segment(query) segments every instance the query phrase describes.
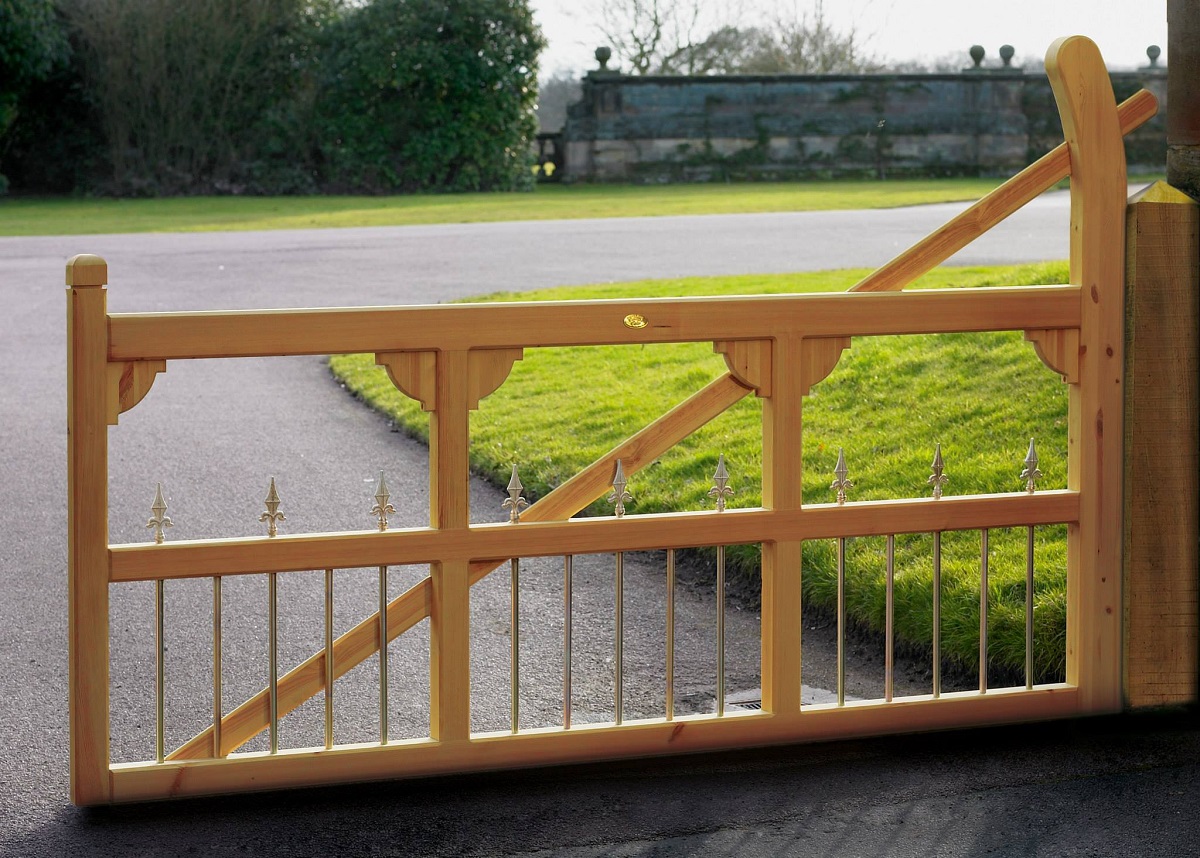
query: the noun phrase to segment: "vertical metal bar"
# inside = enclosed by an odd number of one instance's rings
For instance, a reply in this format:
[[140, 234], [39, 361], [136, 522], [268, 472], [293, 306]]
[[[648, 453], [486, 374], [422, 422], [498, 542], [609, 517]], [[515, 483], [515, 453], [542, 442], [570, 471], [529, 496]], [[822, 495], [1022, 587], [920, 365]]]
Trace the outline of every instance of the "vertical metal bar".
[[615, 681], [614, 685], [615, 713], [615, 724], [620, 725], [623, 720], [623, 552], [616, 552], [615, 587]]
[[933, 537], [933, 580], [932, 587], [933, 591], [932, 642], [932, 694], [934, 698], [939, 697], [941, 692], [941, 681], [940, 670], [941, 666], [940, 645], [941, 605], [941, 532], [934, 532]]
[[1034, 652], [1033, 648], [1034, 634], [1034, 526], [1028, 526], [1027, 531], [1026, 595], [1025, 618], [1025, 642], [1026, 648], [1025, 667], [1026, 689], [1033, 689], [1034, 666]]
[[981, 694], [987, 693], [988, 675], [988, 610], [989, 530], [985, 528], [981, 532], [981, 557], [980, 570], [981, 574], [980, 593], [979, 662], [979, 689]]
[[666, 586], [666, 667], [665, 716], [668, 721], [673, 719], [674, 711], [674, 666], [675, 618], [674, 614], [675, 568], [676, 557], [674, 549], [668, 549], [667, 554]]
[[885, 630], [885, 702], [891, 702], [893, 698], [894, 674], [894, 570], [895, 536], [888, 534], [886, 548], [886, 607]]
[[511, 730], [515, 735], [519, 730], [519, 562], [518, 558], [511, 558], [511, 580], [510, 661], [511, 667], [510, 671], [511, 725]]
[[717, 592], [716, 596], [717, 606], [717, 709], [718, 716], [723, 716], [725, 711], [725, 546], [717, 546]]
[[278, 724], [278, 628], [277, 605], [277, 573], [270, 573], [268, 577], [268, 590], [269, 614], [268, 618], [269, 648], [269, 700], [270, 732], [270, 753], [274, 754], [278, 752], [279, 747]]
[[156, 654], [156, 733], [155, 746], [157, 763], [163, 763], [165, 758], [165, 634], [164, 611], [164, 582], [160, 579], [155, 581], [155, 632]]
[[213, 581], [213, 736], [214, 757], [222, 757], [222, 739], [221, 735], [222, 719], [222, 672], [221, 667], [222, 657], [221, 624], [222, 580], [220, 576], [214, 576]]
[[839, 538], [837, 552], [837, 648], [836, 683], [837, 705], [842, 706], [845, 701], [845, 620], [846, 616], [845, 589], [845, 538]]
[[380, 662], [379, 693], [380, 743], [385, 746], [388, 742], [388, 614], [388, 567], [382, 564], [379, 568], [379, 652]]
[[333, 689], [335, 673], [333, 641], [334, 641], [333, 611], [334, 597], [334, 569], [325, 569], [325, 692], [324, 733], [326, 749], [332, 749], [334, 742], [334, 726]]
[[563, 658], [563, 713], [564, 729], [571, 729], [571, 672], [572, 658], [571, 654], [572, 632], [572, 573], [573, 557], [567, 554], [564, 558], [564, 635]]

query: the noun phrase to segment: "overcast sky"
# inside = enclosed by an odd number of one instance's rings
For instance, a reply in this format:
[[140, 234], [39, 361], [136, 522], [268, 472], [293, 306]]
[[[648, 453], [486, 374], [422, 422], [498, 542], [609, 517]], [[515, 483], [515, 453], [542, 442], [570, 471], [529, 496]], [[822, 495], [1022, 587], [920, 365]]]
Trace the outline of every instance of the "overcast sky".
[[[855, 28], [871, 52], [887, 60], [937, 59], [958, 52], [966, 65], [971, 44], [982, 44], [994, 60], [1001, 44], [1013, 44], [1019, 58], [1040, 60], [1051, 42], [1061, 35], [1084, 34], [1097, 42], [1110, 68], [1130, 68], [1147, 64], [1145, 48], [1152, 43], [1166, 49], [1166, 0], [825, 0], [825, 17], [841, 29]], [[581, 72], [596, 66], [591, 52], [603, 41], [586, 10], [595, 0], [532, 0], [535, 16], [550, 44], [541, 62], [543, 75], [560, 70]], [[812, 11], [815, 0], [794, 0], [798, 12]], [[752, 5], [782, 2], [791, 9], [792, 0], [742, 0]]]

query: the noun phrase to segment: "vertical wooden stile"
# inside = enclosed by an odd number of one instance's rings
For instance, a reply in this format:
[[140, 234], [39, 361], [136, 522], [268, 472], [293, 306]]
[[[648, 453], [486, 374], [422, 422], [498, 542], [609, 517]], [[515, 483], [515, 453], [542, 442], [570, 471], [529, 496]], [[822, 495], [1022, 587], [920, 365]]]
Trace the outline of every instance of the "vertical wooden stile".
[[1200, 208], [1188, 195], [1159, 181], [1131, 198], [1127, 210], [1125, 477], [1124, 687], [1126, 704], [1133, 707], [1189, 703], [1197, 700], [1199, 556], [1196, 525], [1200, 514], [1200, 415], [1197, 410], [1197, 384], [1200, 356], [1196, 333], [1200, 309]]
[[1060, 114], [1071, 160], [1070, 283], [1081, 287], [1080, 383], [1071, 385], [1068, 427], [1068, 488], [1080, 492], [1080, 521], [1068, 529], [1066, 681], [1078, 686], [1081, 711], [1095, 713], [1118, 711], [1121, 705], [1121, 529], [1124, 305], [1123, 292], [1126, 177], [1123, 143], [1110, 79], [1094, 42], [1075, 36], [1057, 40], [1047, 53], [1046, 66]]
[[77, 805], [95, 805], [111, 801], [109, 730], [109, 670], [107, 480], [107, 369], [108, 335], [106, 300], [107, 264], [99, 256], [79, 255], [67, 262], [68, 482], [68, 522], [70, 787], [71, 801]]
[[[799, 712], [801, 683], [801, 541], [774, 541], [762, 545], [761, 671], [764, 709], [776, 714]], [[801, 491], [802, 339], [794, 334], [773, 340], [770, 396], [763, 397], [763, 468], [762, 485], [763, 507], [770, 509], [799, 509], [802, 501]]]
[[[431, 643], [430, 722], [431, 738], [441, 741], [467, 740], [470, 734], [469, 565], [466, 561], [445, 561], [431, 564], [432, 595], [430, 639]], [[466, 529], [469, 525], [469, 476], [468, 453], [469, 427], [469, 353], [465, 351], [438, 352], [436, 364], [436, 406], [430, 416], [431, 526], [440, 529]]]

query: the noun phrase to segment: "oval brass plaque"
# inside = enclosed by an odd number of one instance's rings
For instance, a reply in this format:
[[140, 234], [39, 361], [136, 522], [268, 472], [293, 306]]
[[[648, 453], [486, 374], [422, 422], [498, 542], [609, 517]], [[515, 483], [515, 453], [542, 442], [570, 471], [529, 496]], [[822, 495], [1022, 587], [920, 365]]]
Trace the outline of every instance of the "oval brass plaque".
[[625, 316], [623, 321], [625, 325], [630, 328], [638, 329], [647, 327], [648, 322], [644, 316], [640, 314], [630, 314]]

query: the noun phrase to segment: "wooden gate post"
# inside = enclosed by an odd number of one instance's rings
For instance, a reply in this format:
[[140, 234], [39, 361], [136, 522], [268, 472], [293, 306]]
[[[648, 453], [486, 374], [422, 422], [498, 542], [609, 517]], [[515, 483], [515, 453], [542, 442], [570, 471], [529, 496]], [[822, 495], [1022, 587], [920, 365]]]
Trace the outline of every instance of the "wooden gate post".
[[1130, 199], [1127, 211], [1124, 556], [1124, 689], [1126, 706], [1137, 707], [1186, 703], [1197, 700], [1198, 592], [1200, 553], [1198, 549], [1200, 416], [1197, 411], [1198, 355], [1197, 330], [1200, 314], [1200, 206], [1186, 194], [1159, 181]]
[[[432, 595], [430, 615], [431, 663], [431, 696], [430, 723], [431, 737], [442, 742], [470, 739], [470, 695], [469, 564], [465, 561], [448, 561], [431, 564]], [[431, 526], [440, 529], [466, 529], [469, 525], [469, 358], [467, 352], [450, 350], [436, 353], [436, 399], [430, 418]]]
[[107, 473], [107, 402], [106, 387], [108, 344], [106, 298], [107, 264], [99, 256], [77, 255], [66, 266], [67, 303], [68, 441], [68, 543], [70, 792], [75, 805], [103, 804], [111, 800], [109, 737], [109, 675]]
[[1122, 137], [1109, 75], [1093, 41], [1074, 35], [1054, 42], [1047, 55], [1046, 67], [1061, 119], [1071, 161], [1070, 282], [1081, 289], [1080, 380], [1070, 386], [1068, 433], [1068, 488], [1080, 492], [1080, 521], [1068, 529], [1066, 680], [1079, 688], [1081, 715], [1114, 712], [1121, 709], [1121, 535], [1123, 386], [1123, 277], [1124, 265], [1123, 214], [1127, 185]]
[[[798, 713], [801, 703], [801, 543], [797, 541], [774, 541], [762, 545], [761, 667], [763, 708], [775, 714]], [[770, 395], [763, 397], [763, 468], [762, 487], [763, 507], [770, 509], [799, 509], [802, 502], [802, 388], [801, 381], [803, 370], [802, 339], [797, 335], [776, 338], [771, 352], [769, 374], [771, 380]]]

